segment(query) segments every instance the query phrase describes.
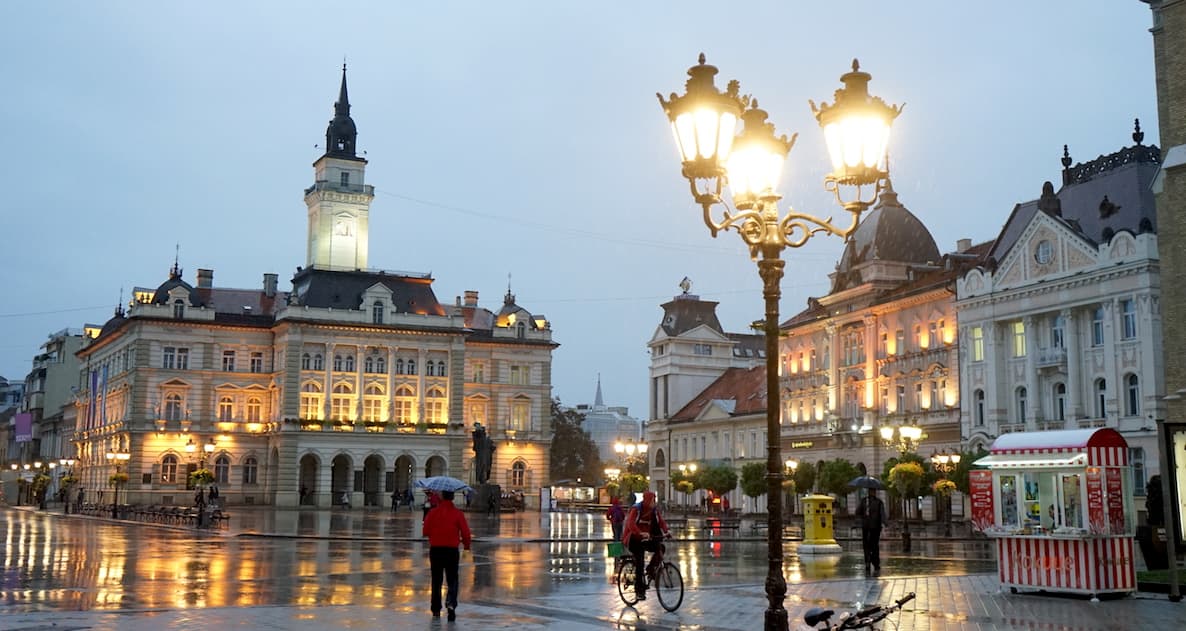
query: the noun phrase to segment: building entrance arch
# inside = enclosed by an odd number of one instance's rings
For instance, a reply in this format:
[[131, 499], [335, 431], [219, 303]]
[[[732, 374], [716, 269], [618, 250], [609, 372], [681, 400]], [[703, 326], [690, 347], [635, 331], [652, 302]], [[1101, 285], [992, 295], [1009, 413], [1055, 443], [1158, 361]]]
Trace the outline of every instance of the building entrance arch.
[[345, 454], [340, 454], [333, 459], [331, 469], [331, 488], [332, 496], [331, 505], [350, 507], [353, 490], [352, 471], [353, 467], [351, 458]]
[[298, 496], [300, 505], [317, 506], [318, 483], [320, 468], [320, 461], [315, 455], [307, 454], [301, 458], [299, 463]]
[[363, 472], [363, 480], [364, 506], [383, 506], [383, 487], [384, 461], [380, 455], [373, 454], [364, 459]]

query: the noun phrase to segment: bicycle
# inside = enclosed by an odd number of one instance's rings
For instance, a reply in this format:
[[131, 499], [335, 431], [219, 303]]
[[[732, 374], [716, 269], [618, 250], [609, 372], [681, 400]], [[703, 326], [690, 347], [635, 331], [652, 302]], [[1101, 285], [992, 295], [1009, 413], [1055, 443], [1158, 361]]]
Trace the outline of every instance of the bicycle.
[[904, 605], [916, 597], [915, 592], [911, 592], [891, 605], [872, 605], [861, 609], [855, 612], [847, 612], [843, 614], [835, 625], [829, 626], [828, 621], [835, 612], [831, 609], [813, 608], [807, 611], [804, 616], [804, 622], [812, 628], [822, 631], [837, 631], [863, 629], [873, 629], [875, 624], [883, 620], [895, 611], [900, 611]]
[[[647, 586], [653, 587], [661, 606], [668, 612], [673, 612], [681, 606], [684, 595], [684, 583], [678, 567], [672, 563], [663, 560], [666, 546], [661, 543], [655, 555], [655, 570], [646, 569]], [[634, 558], [632, 554], [621, 555], [617, 571], [617, 584], [619, 596], [626, 605], [632, 606], [639, 602], [635, 590], [635, 573]]]

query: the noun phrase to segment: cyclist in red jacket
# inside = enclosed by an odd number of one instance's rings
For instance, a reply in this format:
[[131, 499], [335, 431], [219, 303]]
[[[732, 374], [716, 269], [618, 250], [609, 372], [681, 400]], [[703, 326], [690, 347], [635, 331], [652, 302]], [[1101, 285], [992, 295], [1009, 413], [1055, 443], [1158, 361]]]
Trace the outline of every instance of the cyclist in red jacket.
[[423, 535], [429, 539], [430, 550], [429, 552], [432, 586], [430, 607], [433, 617], [439, 618], [441, 607], [441, 596], [442, 578], [448, 584], [445, 604], [450, 622], [456, 619], [455, 611], [458, 603], [458, 569], [460, 557], [458, 546], [462, 545], [466, 551], [471, 550], [471, 532], [464, 514], [453, 505], [454, 491], [443, 491], [438, 495], [439, 503], [426, 515], [422, 529]]
[[624, 522], [623, 543], [632, 555], [635, 567], [635, 590], [639, 600], [645, 599], [646, 585], [646, 574], [651, 572], [656, 564], [654, 554], [644, 570], [645, 551], [658, 552], [663, 539], [669, 535], [668, 528], [656, 505], [656, 494], [649, 490], [644, 492], [642, 502], [631, 507]]

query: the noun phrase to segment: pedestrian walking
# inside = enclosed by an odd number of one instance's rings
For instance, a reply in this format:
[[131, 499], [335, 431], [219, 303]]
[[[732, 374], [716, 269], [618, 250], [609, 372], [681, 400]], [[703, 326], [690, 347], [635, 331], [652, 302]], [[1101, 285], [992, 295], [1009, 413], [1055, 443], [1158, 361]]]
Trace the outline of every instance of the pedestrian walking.
[[488, 514], [492, 516], [497, 515], [499, 511], [499, 505], [500, 499], [498, 495], [494, 493], [489, 493], [488, 496], [488, 507], [487, 505]]
[[80, 513], [84, 502], [85, 494], [84, 487], [80, 486], [77, 493], [76, 497], [75, 506], [75, 513]]
[[408, 506], [410, 511], [414, 512], [415, 508], [414, 495], [411, 489], [405, 489], [403, 499], [404, 503]]
[[194, 501], [195, 507], [202, 511], [206, 506], [206, 497], [203, 489], [199, 487], [196, 492], [194, 497]]
[[864, 569], [866, 574], [871, 572], [875, 575], [880, 574], [881, 566], [879, 545], [882, 529], [887, 524], [887, 515], [884, 504], [871, 489], [858, 506], [857, 515], [861, 522], [862, 532], [862, 545], [864, 556]]
[[606, 512], [606, 519], [610, 521], [613, 535], [613, 540], [619, 543], [622, 539], [622, 535], [623, 523], [625, 519], [625, 512], [621, 505], [621, 500], [617, 497], [612, 497], [610, 505]]
[[429, 554], [431, 578], [431, 591], [430, 610], [434, 618], [439, 618], [442, 604], [441, 593], [442, 581], [446, 582], [447, 590], [444, 602], [448, 621], [455, 621], [459, 587], [458, 574], [460, 555], [459, 544], [467, 551], [471, 549], [471, 534], [465, 515], [453, 505], [454, 491], [441, 491], [438, 497], [437, 505], [427, 513], [422, 529], [422, 535], [428, 538], [430, 547]]
[[401, 500], [401, 494], [398, 490], [392, 491], [391, 500], [391, 512], [394, 514], [397, 510]]

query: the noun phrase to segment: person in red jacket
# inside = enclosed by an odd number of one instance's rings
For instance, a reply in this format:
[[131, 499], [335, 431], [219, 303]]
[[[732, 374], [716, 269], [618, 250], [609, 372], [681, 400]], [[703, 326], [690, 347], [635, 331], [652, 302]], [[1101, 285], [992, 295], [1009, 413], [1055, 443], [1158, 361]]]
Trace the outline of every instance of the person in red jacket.
[[466, 551], [471, 550], [471, 532], [464, 514], [453, 505], [454, 491], [443, 491], [438, 494], [438, 504], [427, 513], [422, 528], [423, 535], [428, 538], [430, 547], [429, 554], [432, 586], [430, 607], [433, 617], [440, 617], [442, 578], [448, 583], [445, 604], [450, 622], [456, 619], [455, 611], [458, 603], [458, 572], [460, 556], [458, 546], [462, 545]]
[[[650, 551], [654, 553], [659, 551], [663, 539], [668, 536], [668, 527], [660, 514], [656, 505], [656, 494], [649, 490], [644, 492], [642, 502], [631, 507], [625, 519], [622, 542], [629, 549], [635, 563], [635, 592], [639, 600], [645, 599], [646, 583], [644, 568], [645, 552]], [[658, 564], [654, 554], [646, 568], [645, 572], [649, 572]]]

